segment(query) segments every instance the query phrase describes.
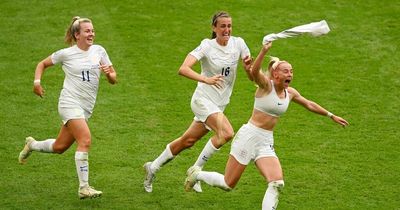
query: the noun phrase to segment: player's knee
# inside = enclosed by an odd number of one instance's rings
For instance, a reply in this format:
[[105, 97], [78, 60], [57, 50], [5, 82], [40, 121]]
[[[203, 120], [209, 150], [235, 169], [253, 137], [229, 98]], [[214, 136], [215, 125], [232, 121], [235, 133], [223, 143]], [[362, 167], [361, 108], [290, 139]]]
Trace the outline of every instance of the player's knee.
[[268, 183], [268, 187], [272, 187], [272, 188], [277, 190], [279, 192], [283, 189], [284, 185], [284, 181], [282, 180], [274, 180], [276, 181], [272, 181]]
[[63, 145], [58, 145], [54, 144], [53, 147], [53, 152], [58, 154], [62, 154], [70, 147], [67, 147]]
[[226, 134], [225, 139], [226, 141], [230, 141], [234, 136], [234, 131], [228, 131]]
[[88, 151], [90, 148], [91, 143], [91, 139], [89, 138], [81, 138], [83, 139], [79, 139], [77, 142], [79, 150], [80, 148], [81, 150], [82, 151]]
[[193, 146], [197, 141], [199, 139], [193, 138], [185, 138], [187, 139], [182, 139], [184, 148], [188, 148]]
[[232, 130], [228, 130], [223, 132], [222, 132], [221, 136], [225, 141], [226, 142], [230, 141], [234, 136], [234, 131]]

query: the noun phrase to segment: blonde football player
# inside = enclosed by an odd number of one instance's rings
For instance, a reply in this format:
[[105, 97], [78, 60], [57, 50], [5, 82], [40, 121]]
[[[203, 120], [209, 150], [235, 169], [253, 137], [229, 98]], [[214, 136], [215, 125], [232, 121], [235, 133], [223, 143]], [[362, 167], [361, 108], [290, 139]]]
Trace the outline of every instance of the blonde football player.
[[285, 113], [291, 100], [303, 106], [311, 112], [329, 117], [332, 121], [346, 127], [349, 123], [342, 118], [331, 113], [316, 103], [303, 97], [297, 90], [289, 86], [293, 78], [293, 70], [291, 65], [286, 61], [281, 61], [276, 58], [270, 61], [268, 74], [261, 72], [260, 68], [265, 55], [271, 46], [270, 42], [264, 45], [255, 61], [251, 72], [255, 82], [258, 86], [255, 95], [255, 101], [252, 115], [248, 122], [241, 127], [237, 133], [232, 143], [230, 155], [227, 162], [224, 175], [214, 172], [201, 171], [201, 167], [195, 166], [189, 168], [185, 186], [185, 191], [190, 191], [193, 186], [199, 181], [203, 181], [211, 186], [215, 186], [228, 191], [234, 188], [248, 164], [253, 160], [262, 175], [268, 183], [267, 188], [262, 203], [262, 210], [273, 210], [277, 209], [279, 193], [284, 185], [282, 168], [274, 149], [274, 144], [273, 131], [278, 122], [281, 115]]
[[114, 69], [106, 51], [102, 46], [93, 44], [95, 36], [95, 32], [91, 20], [86, 18], [74, 17], [66, 33], [65, 40], [71, 47], [62, 49], [55, 52], [40, 62], [36, 66], [33, 88], [34, 93], [40, 97], [44, 97], [44, 90], [41, 84], [41, 78], [44, 72], [47, 68], [60, 63], [65, 74], [64, 84], [60, 94], [58, 105], [58, 111], [62, 120], [63, 124], [57, 138], [38, 141], [31, 137], [26, 137], [25, 146], [19, 155], [19, 162], [22, 164], [26, 163], [29, 156], [33, 151], [62, 154], [76, 141], [77, 147], [75, 154], [75, 161], [79, 182], [78, 195], [80, 199], [97, 197], [101, 196], [102, 192], [95, 189], [89, 185], [89, 170], [88, 155], [92, 138], [87, 122], [92, 114], [94, 107], [98, 90], [100, 76], [103, 72], [109, 83], [115, 84], [117, 75]]

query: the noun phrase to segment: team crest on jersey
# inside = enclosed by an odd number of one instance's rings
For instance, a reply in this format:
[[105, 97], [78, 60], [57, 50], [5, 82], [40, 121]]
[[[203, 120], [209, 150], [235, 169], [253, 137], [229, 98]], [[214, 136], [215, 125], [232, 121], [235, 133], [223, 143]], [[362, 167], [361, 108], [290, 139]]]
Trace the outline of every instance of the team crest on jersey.
[[100, 64], [95, 64], [91, 65], [91, 70], [98, 69], [100, 68]]
[[237, 54], [231, 54], [231, 58], [232, 60], [237, 62], [238, 58], [239, 60], [239, 55]]
[[92, 55], [92, 57], [91, 55], [89, 59], [91, 63], [96, 64], [94, 63], [98, 64], [100, 61], [100, 57], [98, 56], [96, 56]]

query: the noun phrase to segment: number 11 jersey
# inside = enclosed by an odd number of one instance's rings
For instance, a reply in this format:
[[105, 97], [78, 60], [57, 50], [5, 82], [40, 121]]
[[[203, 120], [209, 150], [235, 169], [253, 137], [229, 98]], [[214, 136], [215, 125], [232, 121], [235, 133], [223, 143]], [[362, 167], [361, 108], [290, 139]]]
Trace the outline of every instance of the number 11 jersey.
[[112, 64], [105, 49], [99, 45], [91, 45], [87, 51], [81, 50], [76, 44], [74, 46], [62, 49], [57, 51], [51, 55], [51, 59], [54, 65], [55, 64], [61, 63], [65, 76], [63, 87], [60, 94], [59, 102], [59, 106], [65, 106], [65, 107], [78, 105], [91, 114], [93, 111], [97, 95], [99, 83], [99, 79], [101, 74], [99, 67], [100, 63], [107, 65], [112, 65]]

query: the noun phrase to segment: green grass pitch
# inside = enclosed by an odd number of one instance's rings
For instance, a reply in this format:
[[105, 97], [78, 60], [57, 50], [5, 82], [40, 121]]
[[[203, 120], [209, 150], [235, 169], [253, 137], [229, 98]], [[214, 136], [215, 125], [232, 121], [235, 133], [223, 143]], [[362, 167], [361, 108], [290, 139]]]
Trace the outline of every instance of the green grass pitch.
[[[246, 170], [236, 188], [230, 193], [203, 184], [203, 194], [185, 193], [183, 187], [186, 170], [195, 160], [211, 134], [207, 136], [190, 149], [183, 152], [157, 174], [153, 194], [144, 193], [142, 164], [153, 159], [164, 149], [166, 144], [180, 135], [191, 122], [193, 115], [190, 109], [190, 98], [197, 83], [177, 75], [178, 69], [188, 52], [195, 48], [201, 40], [211, 36], [210, 18], [218, 10], [227, 10], [233, 16], [233, 35], [244, 38], [253, 56], [257, 55], [264, 35], [299, 25], [325, 19], [332, 29], [328, 35], [316, 38], [305, 36], [275, 41], [269, 54], [288, 60], [294, 66], [294, 80], [292, 85], [308, 98], [317, 102], [351, 123], [345, 130], [324, 117], [313, 114], [295, 104], [291, 105], [288, 112], [282, 117], [275, 131], [276, 150], [284, 170], [285, 184], [278, 209], [334, 209], [374, 209], [391, 210], [400, 208], [400, 96], [400, 58], [399, 54], [400, 16], [400, 2], [391, 0], [303, 0], [293, 1], [271, 0], [185, 1], [107, 0], [79, 1], [1, 0], [0, 5], [0, 95], [1, 99], [0, 122], [0, 209], [177, 209], [181, 210], [259, 209], [267, 185], [252, 163]], [[47, 95], [42, 99], [32, 93], [33, 74], [37, 63], [55, 51], [67, 46], [63, 43], [64, 32], [72, 17], [77, 15], [92, 18], [96, 32], [95, 42], [105, 47], [117, 70], [119, 83], [115, 86], [108, 85], [104, 77], [101, 81], [96, 108], [89, 122], [93, 139], [90, 154], [90, 183], [105, 193], [100, 199], [79, 200], [77, 194], [78, 183], [74, 161], [75, 145], [62, 155], [35, 153], [30, 157], [27, 165], [18, 165], [17, 158], [26, 137], [31, 135], [40, 140], [57, 136], [61, 122], [56, 109], [64, 75], [59, 65], [45, 71], [42, 81]], [[246, 77], [240, 66], [235, 89], [226, 113], [235, 130], [248, 120], [253, 106], [254, 86]], [[205, 170], [223, 172], [230, 148], [229, 142], [205, 165]]]

